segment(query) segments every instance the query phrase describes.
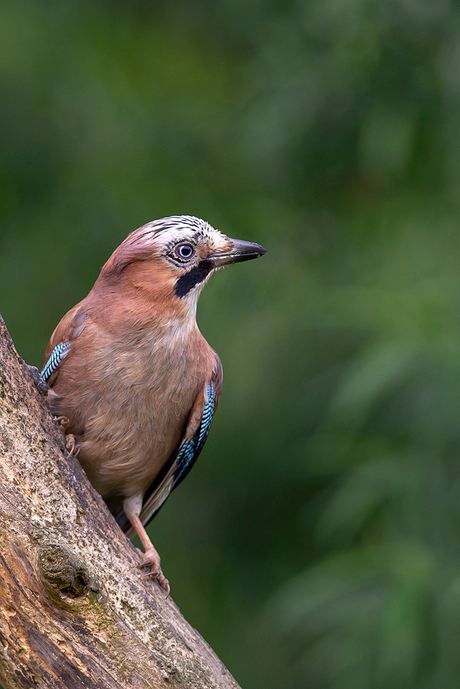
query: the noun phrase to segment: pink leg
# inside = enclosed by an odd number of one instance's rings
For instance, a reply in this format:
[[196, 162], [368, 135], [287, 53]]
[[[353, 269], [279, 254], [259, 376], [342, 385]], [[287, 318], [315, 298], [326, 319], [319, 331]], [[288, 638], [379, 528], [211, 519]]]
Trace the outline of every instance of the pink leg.
[[136, 495], [131, 498], [126, 499], [123, 504], [124, 511], [140, 539], [145, 551], [142, 556], [143, 561], [139, 568], [150, 567], [153, 570], [146, 575], [155, 577], [164, 590], [165, 590], [169, 596], [170, 590], [169, 582], [162, 573], [160, 562], [160, 557], [157, 551], [153, 545], [139, 517], [142, 502], [142, 498]]

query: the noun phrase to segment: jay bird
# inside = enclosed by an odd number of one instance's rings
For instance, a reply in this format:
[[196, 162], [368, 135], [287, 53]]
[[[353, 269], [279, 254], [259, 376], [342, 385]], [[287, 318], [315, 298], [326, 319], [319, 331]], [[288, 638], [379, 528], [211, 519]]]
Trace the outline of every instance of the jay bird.
[[173, 216], [148, 223], [131, 233], [107, 260], [89, 294], [63, 317], [52, 335], [43, 360], [41, 377], [49, 385], [48, 402], [67, 436], [66, 447], [78, 451], [78, 458], [92, 484], [103, 497], [120, 526], [130, 536], [137, 533], [145, 550], [140, 567], [149, 567], [161, 586], [169, 593], [169, 584], [160, 567], [160, 558], [145, 529], [171, 492], [188, 473], [204, 445], [221, 392], [222, 370], [220, 359], [201, 334], [196, 322], [197, 301], [202, 289], [214, 271], [223, 266], [259, 257], [267, 251], [258, 244], [229, 238], [203, 220], [190, 216]]

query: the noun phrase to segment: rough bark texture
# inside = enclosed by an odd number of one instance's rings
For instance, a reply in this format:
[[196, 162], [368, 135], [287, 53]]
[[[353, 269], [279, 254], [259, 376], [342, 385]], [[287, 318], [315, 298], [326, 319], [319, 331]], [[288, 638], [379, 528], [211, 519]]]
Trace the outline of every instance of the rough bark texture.
[[36, 370], [29, 367], [19, 358], [3, 321], [0, 316], [0, 681], [6, 689], [24, 687], [139, 689], [154, 687], [209, 688], [238, 689], [238, 685], [200, 635], [188, 625], [173, 602], [155, 582], [142, 576], [137, 552], [116, 524], [102, 500], [89, 483], [77, 460], [67, 456], [61, 431], [50, 415]]

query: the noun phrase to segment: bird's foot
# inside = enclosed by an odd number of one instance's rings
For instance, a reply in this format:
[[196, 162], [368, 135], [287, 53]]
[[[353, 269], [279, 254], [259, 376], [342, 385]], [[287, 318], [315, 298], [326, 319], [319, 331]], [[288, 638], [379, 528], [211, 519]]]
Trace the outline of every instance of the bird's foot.
[[75, 435], [71, 434], [67, 434], [69, 435], [66, 435], [66, 449], [69, 451], [67, 457], [68, 458], [72, 455], [76, 458], [81, 448], [77, 445]]
[[70, 423], [68, 417], [64, 416], [60, 416], [58, 417], [54, 417], [54, 421], [56, 421], [60, 426], [61, 430], [65, 433], [66, 429]]
[[163, 589], [164, 589], [169, 597], [170, 593], [170, 587], [169, 582], [163, 574], [160, 564], [160, 558], [157, 551], [154, 549], [147, 549], [145, 553], [141, 553], [143, 562], [137, 567], [141, 569], [148, 567], [152, 568], [149, 572], [145, 572], [143, 576], [150, 578], [155, 578]]

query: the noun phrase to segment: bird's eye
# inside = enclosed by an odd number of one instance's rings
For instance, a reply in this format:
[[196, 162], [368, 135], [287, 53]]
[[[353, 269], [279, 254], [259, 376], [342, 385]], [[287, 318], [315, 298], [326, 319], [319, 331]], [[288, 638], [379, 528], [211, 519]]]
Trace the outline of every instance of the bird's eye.
[[184, 259], [188, 259], [193, 255], [194, 251], [193, 247], [189, 244], [181, 244], [175, 247], [175, 254], [177, 258]]

